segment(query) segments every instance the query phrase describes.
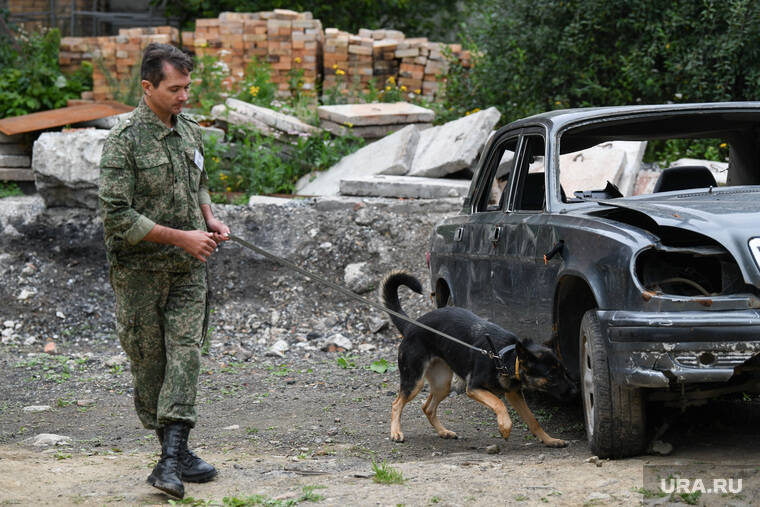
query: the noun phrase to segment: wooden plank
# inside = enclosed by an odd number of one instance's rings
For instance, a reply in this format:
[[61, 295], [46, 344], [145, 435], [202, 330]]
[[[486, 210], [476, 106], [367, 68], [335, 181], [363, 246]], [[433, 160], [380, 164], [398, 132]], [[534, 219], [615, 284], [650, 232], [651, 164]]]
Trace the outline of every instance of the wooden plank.
[[9, 168], [0, 168], [0, 181], [35, 181], [33, 170], [29, 169]]
[[0, 120], [0, 132], [8, 136], [27, 132], [31, 132], [53, 128], [86, 121], [94, 120], [132, 111], [133, 107], [115, 102], [103, 102], [99, 103], [83, 104], [8, 118]]

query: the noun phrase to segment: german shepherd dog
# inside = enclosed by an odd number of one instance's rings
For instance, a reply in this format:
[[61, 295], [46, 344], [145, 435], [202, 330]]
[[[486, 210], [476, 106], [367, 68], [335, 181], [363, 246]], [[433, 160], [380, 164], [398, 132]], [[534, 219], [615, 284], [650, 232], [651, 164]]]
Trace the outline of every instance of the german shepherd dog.
[[[503, 366], [499, 369], [495, 360], [477, 351], [470, 349], [390, 314], [391, 319], [403, 336], [398, 355], [400, 386], [398, 395], [392, 404], [391, 421], [391, 440], [398, 442], [405, 441], [401, 428], [401, 416], [403, 409], [422, 389], [426, 378], [431, 392], [421, 408], [441, 438], [457, 438], [456, 433], [445, 428], [437, 416], [438, 404], [450, 394], [453, 375], [459, 377], [464, 383], [466, 395], [491, 409], [496, 414], [498, 427], [503, 438], [508, 439], [513, 423], [500, 396], [504, 395], [527, 425], [532, 434], [549, 447], [563, 447], [568, 444], [563, 440], [551, 437], [543, 430], [526, 404], [521, 389], [527, 389], [548, 392], [557, 398], [566, 400], [577, 395], [577, 388], [554, 353], [547, 347], [518, 339], [514, 334], [463, 309], [455, 307], [444, 307], [432, 311], [419, 318], [419, 322], [481, 349], [498, 351]], [[382, 284], [382, 300], [387, 308], [404, 315], [398, 297], [398, 288], [403, 285], [422, 295], [422, 287], [419, 281], [408, 273], [396, 271], [387, 275]]]

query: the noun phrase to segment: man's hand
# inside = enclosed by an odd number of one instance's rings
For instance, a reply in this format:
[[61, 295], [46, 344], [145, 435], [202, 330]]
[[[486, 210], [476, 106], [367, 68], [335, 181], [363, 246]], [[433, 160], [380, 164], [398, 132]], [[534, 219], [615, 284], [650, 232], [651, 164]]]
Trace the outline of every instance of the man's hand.
[[182, 231], [179, 241], [177, 245], [183, 249], [192, 256], [205, 263], [209, 256], [213, 253], [217, 246], [217, 242], [213, 234], [208, 232], [197, 230], [191, 231]]
[[215, 218], [211, 218], [206, 221], [207, 228], [212, 234], [212, 238], [217, 244], [223, 241], [229, 240], [229, 235], [230, 231], [229, 227], [219, 220]]

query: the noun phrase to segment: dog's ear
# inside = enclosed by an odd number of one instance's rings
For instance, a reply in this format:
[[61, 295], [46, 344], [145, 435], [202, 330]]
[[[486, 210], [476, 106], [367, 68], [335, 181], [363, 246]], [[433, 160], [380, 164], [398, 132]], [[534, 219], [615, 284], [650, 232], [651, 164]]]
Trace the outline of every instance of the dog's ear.
[[516, 341], [516, 350], [519, 358], [525, 359], [529, 357], [540, 359], [545, 348], [529, 340], [524, 340], [522, 341]]

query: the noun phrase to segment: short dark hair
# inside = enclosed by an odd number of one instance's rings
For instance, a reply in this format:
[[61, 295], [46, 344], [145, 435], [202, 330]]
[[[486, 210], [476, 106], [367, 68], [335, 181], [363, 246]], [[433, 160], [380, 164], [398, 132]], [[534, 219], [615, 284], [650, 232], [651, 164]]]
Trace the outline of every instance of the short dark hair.
[[153, 86], [158, 87], [160, 83], [166, 77], [163, 70], [163, 63], [168, 62], [176, 69], [184, 73], [189, 73], [193, 70], [194, 64], [191, 57], [176, 47], [168, 44], [158, 43], [150, 43], [144, 50], [141, 67], [141, 79], [149, 81]]

